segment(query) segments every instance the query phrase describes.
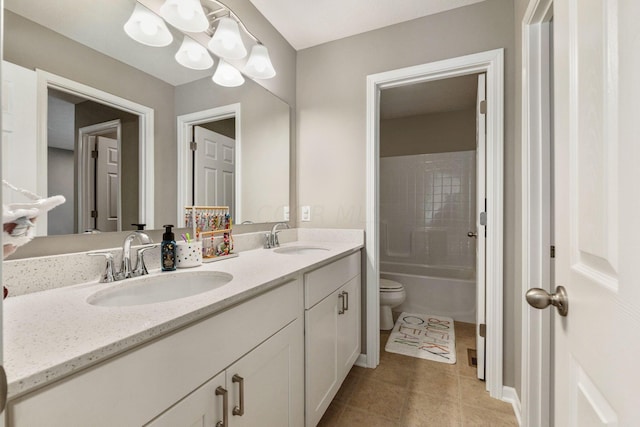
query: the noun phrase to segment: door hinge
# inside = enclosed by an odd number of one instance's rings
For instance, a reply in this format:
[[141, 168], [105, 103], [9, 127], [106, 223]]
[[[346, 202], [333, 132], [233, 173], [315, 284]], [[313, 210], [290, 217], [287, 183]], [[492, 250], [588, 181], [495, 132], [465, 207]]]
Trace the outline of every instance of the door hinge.
[[196, 151], [197, 149], [197, 143], [195, 141], [191, 141], [190, 144], [190, 150], [192, 151]]
[[484, 100], [480, 102], [480, 113], [482, 114], [486, 114], [487, 108], [486, 100]]
[[93, 218], [97, 218], [98, 216], [98, 212], [96, 210], [92, 210], [91, 213], [91, 217]]
[[98, 150], [93, 150], [91, 153], [91, 157], [94, 159], [98, 158]]
[[480, 225], [485, 226], [487, 225], [487, 219], [486, 212], [481, 212], [480, 215], [479, 219]]
[[487, 337], [486, 336], [486, 324], [480, 324], [479, 327], [479, 336], [483, 338]]
[[551, 258], [555, 258], [555, 247], [556, 246], [552, 245], [550, 247], [550, 256]]

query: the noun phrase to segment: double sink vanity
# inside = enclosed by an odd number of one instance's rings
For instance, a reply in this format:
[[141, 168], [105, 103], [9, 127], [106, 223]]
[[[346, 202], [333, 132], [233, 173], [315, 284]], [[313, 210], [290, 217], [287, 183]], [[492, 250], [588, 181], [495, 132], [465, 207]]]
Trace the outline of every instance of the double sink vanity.
[[[236, 236], [239, 246], [247, 247], [238, 256], [194, 268], [162, 273], [156, 268], [146, 276], [109, 283], [98, 283], [98, 279], [8, 298], [4, 303], [4, 360], [9, 382], [9, 397], [6, 426], [141, 426], [316, 426], [360, 352], [361, 255], [364, 239], [362, 230], [287, 230], [289, 242], [273, 249], [253, 248], [241, 240], [259, 242], [255, 236]], [[39, 280], [47, 280], [42, 266]]]

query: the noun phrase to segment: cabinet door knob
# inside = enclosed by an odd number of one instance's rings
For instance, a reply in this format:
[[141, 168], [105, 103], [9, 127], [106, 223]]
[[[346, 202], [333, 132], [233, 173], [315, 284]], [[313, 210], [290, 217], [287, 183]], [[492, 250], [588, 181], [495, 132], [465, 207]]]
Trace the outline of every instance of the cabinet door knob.
[[216, 427], [228, 427], [228, 393], [226, 389], [220, 386], [216, 387], [215, 396], [222, 396], [223, 400], [223, 420], [216, 423]]
[[232, 383], [239, 383], [239, 405], [234, 407], [232, 413], [235, 416], [244, 416], [244, 378], [238, 375], [239, 374], [234, 374], [232, 378]]
[[338, 297], [340, 301], [340, 307], [338, 313], [340, 315], [345, 313], [344, 294], [345, 293], [340, 293], [338, 296]]

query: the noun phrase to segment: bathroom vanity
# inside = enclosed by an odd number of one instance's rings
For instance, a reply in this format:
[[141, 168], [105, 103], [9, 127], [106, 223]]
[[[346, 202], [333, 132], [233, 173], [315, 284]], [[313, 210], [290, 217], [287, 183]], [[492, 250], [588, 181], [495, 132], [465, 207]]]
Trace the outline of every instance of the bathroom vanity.
[[219, 425], [224, 426], [291, 426], [316, 425], [360, 352], [360, 308], [362, 231], [354, 241], [314, 241], [312, 232], [306, 238], [275, 249], [244, 250], [238, 257], [174, 273], [178, 282], [196, 271], [214, 271], [233, 276], [232, 280], [214, 289], [184, 298], [142, 305], [104, 306], [88, 304], [99, 294], [127, 281], [101, 284], [96, 281], [5, 299], [5, 364], [9, 379], [9, 401], [6, 418], [6, 426], [132, 425], [167, 426]]

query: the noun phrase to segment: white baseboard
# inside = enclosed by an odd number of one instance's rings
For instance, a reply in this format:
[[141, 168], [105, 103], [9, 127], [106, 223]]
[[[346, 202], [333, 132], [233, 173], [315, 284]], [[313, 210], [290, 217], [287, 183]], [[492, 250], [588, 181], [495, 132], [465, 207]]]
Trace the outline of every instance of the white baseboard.
[[366, 354], [361, 353], [358, 357], [355, 362], [355, 366], [356, 365], [360, 367], [368, 368], [368, 359]]
[[511, 403], [516, 417], [519, 425], [522, 425], [521, 412], [521, 405], [519, 397], [515, 389], [512, 387], [503, 386], [502, 396], [502, 400], [506, 402]]

